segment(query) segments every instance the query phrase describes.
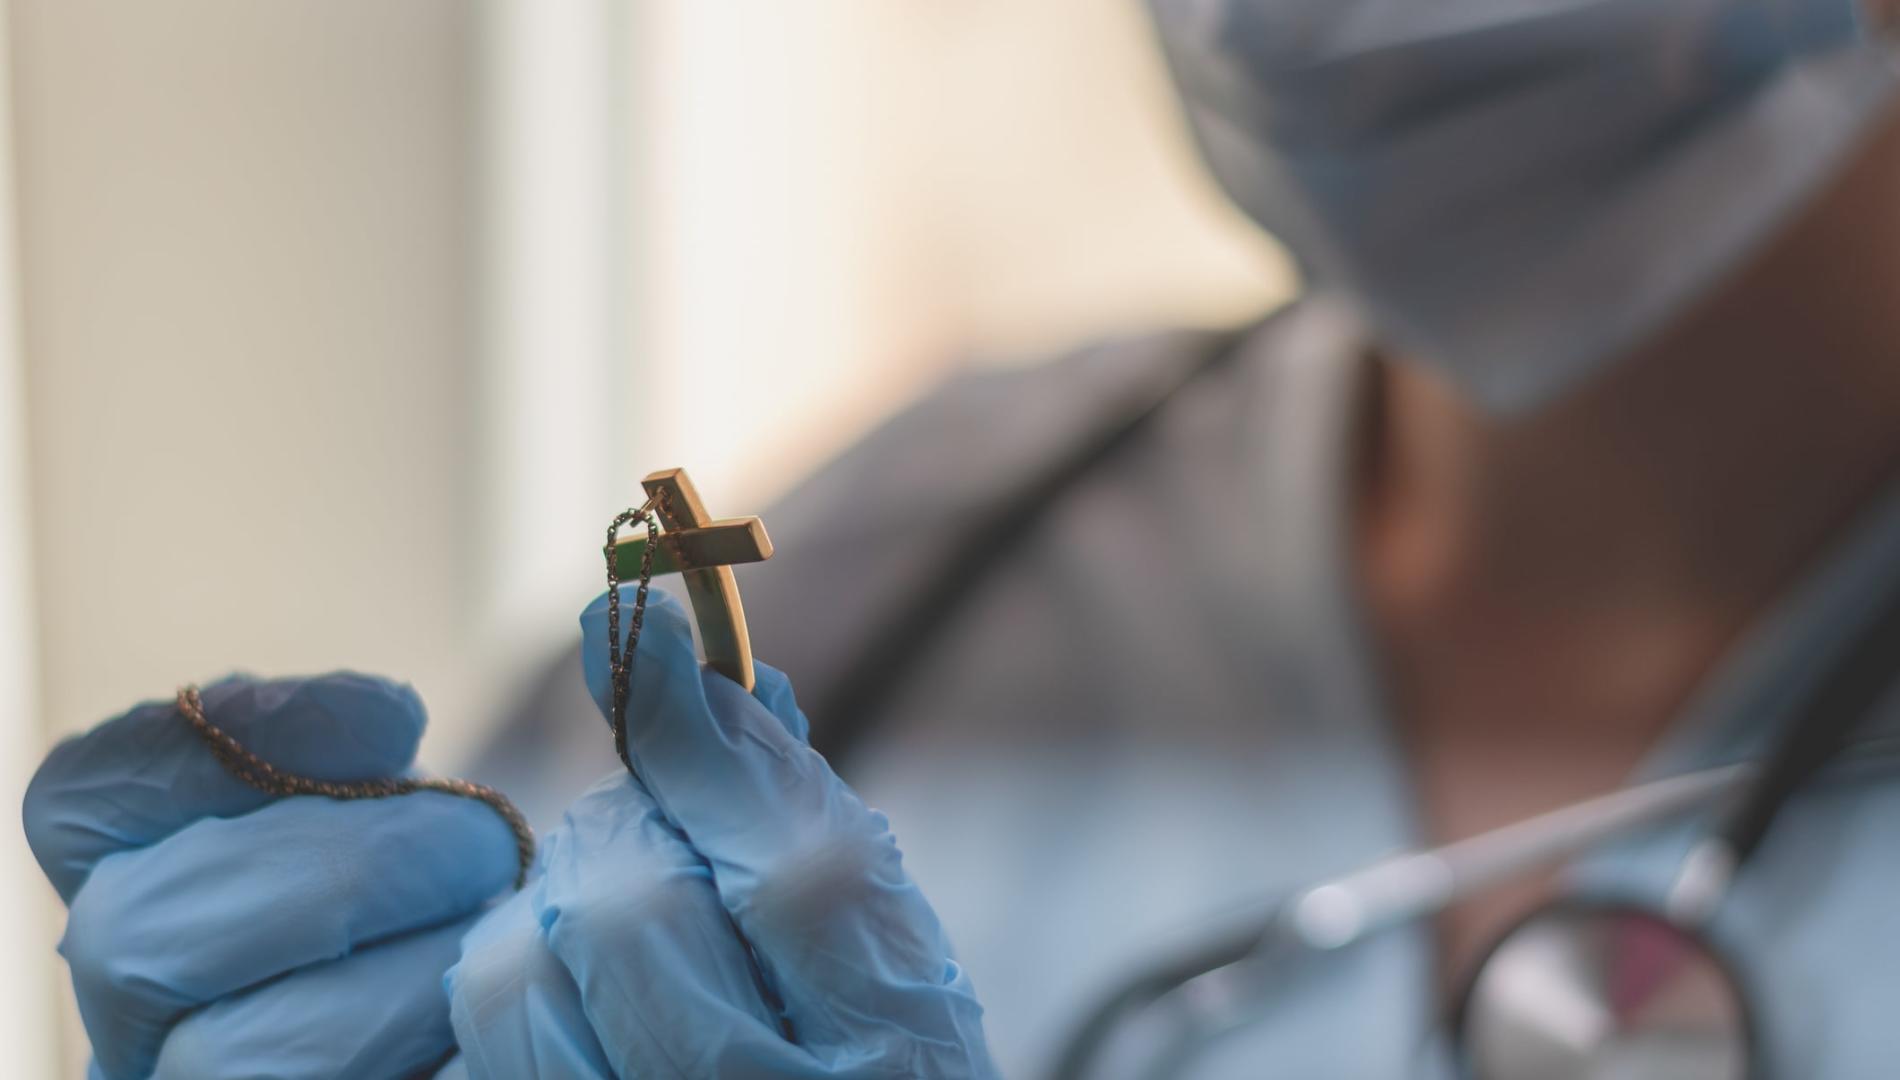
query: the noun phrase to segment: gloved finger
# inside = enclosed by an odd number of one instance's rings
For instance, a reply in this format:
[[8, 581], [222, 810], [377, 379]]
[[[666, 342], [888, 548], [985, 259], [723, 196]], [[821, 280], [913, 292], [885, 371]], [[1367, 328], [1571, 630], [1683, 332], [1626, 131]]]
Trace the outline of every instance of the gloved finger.
[[462, 1055], [458, 1054], [442, 1066], [433, 1076], [431, 1080], [469, 1080], [470, 1073]]
[[442, 1061], [455, 1047], [448, 1002], [441, 992], [443, 974], [455, 960], [460, 939], [474, 917], [391, 940], [331, 962], [313, 966], [239, 994], [225, 997], [185, 1017], [168, 1033], [156, 1061], [152, 1080], [209, 1080], [269, 1077], [279, 1080], [403, 1080]]
[[343, 802], [311, 797], [285, 799], [243, 816], [201, 820], [152, 847], [118, 853], [100, 861], [73, 901], [61, 951], [69, 961], [76, 998], [99, 1065], [109, 1078], [140, 1078], [149, 1070], [168, 1028], [188, 1010], [297, 968], [342, 957], [358, 947], [411, 930], [438, 925], [471, 913], [509, 884], [517, 866], [512, 832], [491, 809], [482, 803], [433, 792], [386, 799]]
[[[658, 806], [710, 865], [720, 897], [751, 946], [802, 1044], [817, 1053], [948, 1074], [978, 1070], [958, 1053], [983, 1054], [979, 1007], [934, 912], [905, 871], [885, 817], [865, 806], [801, 738], [802, 720], [781, 676], [760, 664], [760, 682], [777, 711], [721, 675], [700, 669], [686, 613], [677, 602], [656, 596], [646, 615], [629, 696], [629, 743], [636, 767]], [[611, 701], [602, 658], [607, 650], [603, 600], [582, 615], [590, 688], [604, 712]], [[927, 1062], [910, 1057], [922, 1048], [949, 1056]]]
[[798, 705], [790, 680], [784, 673], [765, 664], [755, 662], [755, 685], [751, 695], [778, 719], [792, 738], [799, 743], [808, 745], [810, 740], [810, 727], [808, 719]]
[[[145, 703], [55, 747], [33, 777], [23, 805], [26, 836], [43, 870], [64, 901], [70, 902], [94, 864], [110, 853], [150, 845], [199, 818], [236, 816], [263, 805], [272, 798], [226, 772], [170, 701]], [[364, 674], [336, 673], [316, 677], [262, 681], [234, 676], [203, 689], [208, 718], [266, 761], [288, 771], [320, 779], [354, 780], [401, 774], [412, 761], [425, 724], [423, 704], [411, 688]]]
[[616, 1080], [583, 1008], [580, 991], [570, 974], [550, 950], [532, 906], [528, 890], [522, 890], [490, 912], [462, 938], [460, 957], [444, 978], [456, 1040], [462, 1051], [457, 1074], [479, 1080], [512, 1080], [523, 1077], [558, 1077], [576, 1080]]
[[785, 1040], [775, 1012], [767, 1005], [755, 965], [718, 896], [709, 868], [664, 817], [638, 782], [621, 772], [601, 781], [574, 803], [562, 825], [546, 840], [545, 874], [530, 891], [537, 924], [578, 988], [586, 1016], [619, 1076], [743, 1077], [816, 1075], [810, 1057]]

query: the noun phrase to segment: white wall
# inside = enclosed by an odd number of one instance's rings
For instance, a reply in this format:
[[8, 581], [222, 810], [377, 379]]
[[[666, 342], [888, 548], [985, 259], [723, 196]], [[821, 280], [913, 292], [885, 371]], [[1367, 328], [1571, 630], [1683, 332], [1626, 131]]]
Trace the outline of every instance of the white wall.
[[[18, 807], [44, 741], [38, 723], [38, 680], [31, 551], [28, 524], [29, 504], [24, 382], [19, 347], [15, 249], [8, 11], [0, 4], [0, 807]], [[9, 958], [0, 983], [0, 1046], [6, 1047], [9, 1071], [24, 1078], [57, 1076], [60, 1051], [58, 997], [48, 992], [55, 984], [55, 959], [49, 946], [57, 929], [51, 892], [43, 883], [19, 828], [0, 828], [0, 954]]]
[[754, 504], [839, 447], [961, 355], [1030, 357], [1097, 334], [1167, 322], [1229, 323], [1276, 301], [1292, 288], [1290, 269], [1278, 249], [1243, 225], [1198, 167], [1138, 0], [720, 0], [654, 0], [645, 6], [636, 77], [647, 123], [640, 129], [645, 313], [637, 339], [652, 362], [649, 386], [635, 387], [628, 408], [664, 429], [654, 437], [668, 460], [690, 463], [706, 487]]
[[274, 672], [357, 665], [410, 676], [450, 715], [468, 708], [464, 643], [471, 561], [465, 534], [473, 508], [470, 334], [471, 17], [457, 0], [178, 0], [133, 5], [102, 0], [14, 0], [17, 167], [44, 709], [54, 730], [86, 725], [136, 699], [239, 666]]

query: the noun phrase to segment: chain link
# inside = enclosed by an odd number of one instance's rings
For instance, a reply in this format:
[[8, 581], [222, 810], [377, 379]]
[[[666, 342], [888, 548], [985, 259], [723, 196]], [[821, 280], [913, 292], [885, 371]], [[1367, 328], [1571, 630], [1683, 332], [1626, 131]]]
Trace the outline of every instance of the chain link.
[[[257, 790], [276, 797], [317, 796], [340, 800], [379, 799], [432, 791], [488, 804], [503, 820], [515, 836], [518, 860], [515, 888], [524, 885], [535, 854], [535, 840], [531, 827], [514, 803], [496, 789], [461, 779], [390, 777], [351, 781], [318, 780], [281, 770], [258, 756], [208, 718], [198, 687], [188, 685], [177, 691], [176, 708], [222, 766], [235, 777]], [[608, 588], [608, 625], [613, 731], [616, 752], [630, 773], [635, 772], [627, 742], [626, 714], [630, 682], [650, 590], [655, 549], [659, 541], [658, 511], [664, 506], [664, 493], [659, 493], [640, 506], [617, 515], [608, 527], [605, 550]], [[647, 534], [625, 648], [620, 644], [620, 578], [616, 550], [619, 529], [637, 520], [645, 525]]]
[[272, 796], [319, 796], [340, 800], [379, 799], [428, 791], [476, 800], [489, 806], [503, 819], [515, 837], [518, 861], [515, 888], [524, 885], [535, 854], [535, 837], [526, 819], [508, 798], [496, 790], [467, 780], [390, 777], [353, 781], [325, 781], [283, 771], [262, 759], [208, 718], [198, 687], [187, 685], [177, 692], [176, 707], [221, 765], [234, 776], [254, 788]]
[[[656, 493], [638, 508], [624, 511], [615, 517], [607, 527], [604, 551], [606, 561], [609, 667], [611, 688], [611, 722], [616, 753], [630, 774], [637, 776], [628, 745], [626, 714], [632, 672], [650, 590], [654, 553], [659, 541], [658, 513], [665, 507], [666, 491]], [[620, 577], [616, 547], [619, 529], [635, 521], [643, 522], [648, 538], [643, 549], [638, 584], [625, 647], [620, 644]]]
[[[259, 757], [208, 718], [199, 689], [188, 685], [177, 691], [176, 707], [223, 768], [256, 790], [278, 797], [317, 796], [340, 800], [379, 799], [432, 791], [488, 804], [503, 820], [515, 836], [518, 860], [517, 889], [524, 885], [535, 854], [535, 840], [531, 827], [514, 803], [496, 789], [461, 779], [390, 777], [351, 781], [320, 780], [284, 771]], [[617, 515], [608, 527], [605, 550], [608, 590], [608, 625], [613, 734], [616, 752], [630, 773], [635, 772], [627, 742], [626, 714], [630, 682], [650, 589], [655, 548], [659, 541], [658, 511], [664, 506], [664, 493], [659, 493], [640, 506]], [[620, 644], [620, 579], [616, 549], [619, 529], [637, 520], [645, 525], [647, 534], [625, 648]]]

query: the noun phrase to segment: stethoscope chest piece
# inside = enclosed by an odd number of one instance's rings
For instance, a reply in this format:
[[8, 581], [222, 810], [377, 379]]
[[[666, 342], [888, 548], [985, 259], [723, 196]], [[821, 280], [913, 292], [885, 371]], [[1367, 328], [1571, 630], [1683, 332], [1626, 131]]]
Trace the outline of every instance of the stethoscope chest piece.
[[1466, 1080], [1759, 1080], [1762, 1075], [1753, 1008], [1732, 965], [1702, 931], [1638, 905], [1583, 901], [1567, 901], [1539, 909], [1498, 938], [1473, 971], [1453, 1015], [1454, 1050]]

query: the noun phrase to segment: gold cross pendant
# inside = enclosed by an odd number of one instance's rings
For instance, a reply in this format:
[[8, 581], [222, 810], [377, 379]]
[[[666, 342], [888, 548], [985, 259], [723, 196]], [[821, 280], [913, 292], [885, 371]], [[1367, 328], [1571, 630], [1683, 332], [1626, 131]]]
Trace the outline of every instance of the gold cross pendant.
[[[689, 477], [679, 468], [656, 471], [643, 479], [642, 486], [654, 503], [662, 528], [652, 560], [652, 575], [682, 573], [708, 665], [751, 692], [755, 684], [754, 669], [745, 617], [732, 565], [769, 560], [774, 549], [759, 517], [712, 520]], [[615, 544], [615, 562], [620, 580], [637, 580], [648, 537], [641, 532]]]

